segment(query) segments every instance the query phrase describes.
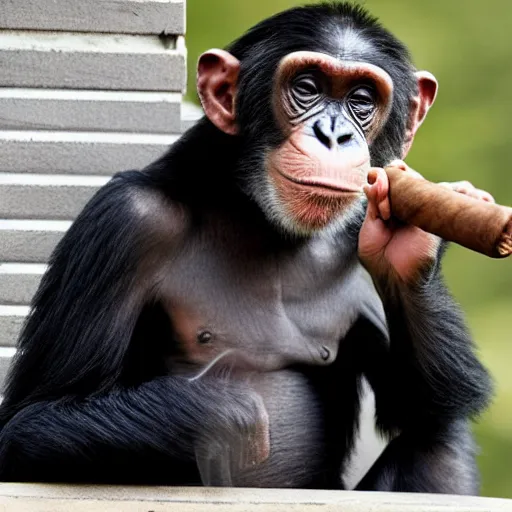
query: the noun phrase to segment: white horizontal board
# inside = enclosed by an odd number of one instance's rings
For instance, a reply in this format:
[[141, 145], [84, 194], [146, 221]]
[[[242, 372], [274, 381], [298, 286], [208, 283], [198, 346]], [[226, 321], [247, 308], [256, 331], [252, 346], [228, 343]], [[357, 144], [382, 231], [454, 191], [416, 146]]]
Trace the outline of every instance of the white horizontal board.
[[5, 383], [5, 380], [11, 363], [12, 357], [15, 353], [14, 350], [3, 348], [0, 347], [0, 392], [3, 392]]
[[160, 156], [178, 139], [179, 135], [164, 135], [94, 132], [68, 132], [22, 131], [0, 131], [0, 172], [31, 173], [56, 173], [110, 175], [120, 171], [143, 168]]
[[2, 347], [6, 347], [15, 346], [24, 323], [30, 309], [28, 306], [8, 306], [0, 305], [0, 356], [2, 351]]
[[0, 218], [7, 219], [39, 219], [72, 220], [77, 216], [96, 191], [110, 179], [106, 177], [80, 177], [82, 176], [0, 174]]
[[54, 30], [90, 32], [154, 34], [185, 34], [185, 11], [184, 0], [2, 0], [0, 12], [0, 28], [15, 29]]
[[0, 31], [0, 87], [30, 87], [117, 90], [150, 90], [184, 92], [186, 81], [185, 45], [181, 37], [163, 39], [157, 36], [137, 36], [133, 35], [24, 31]]
[[46, 269], [46, 265], [40, 264], [0, 263], [0, 304], [9, 305], [29, 305], [40, 283], [42, 276]]
[[512, 500], [482, 497], [435, 494], [345, 491], [333, 490], [232, 488], [141, 486], [68, 485], [1, 483], [0, 488], [0, 507], [11, 512], [40, 512], [44, 511], [61, 512], [98, 512], [111, 511], [138, 512], [150, 510], [158, 512], [319, 512], [427, 512], [512, 512]]
[[71, 221], [26, 220], [0, 220], [0, 261], [11, 262], [46, 263], [55, 247], [69, 228]]
[[184, 132], [195, 124], [204, 116], [204, 112], [202, 108], [190, 102], [183, 102], [181, 109], [181, 131]]
[[160, 133], [164, 134], [181, 133], [181, 93], [114, 91], [103, 91], [52, 89], [2, 88], [0, 92], [0, 130], [52, 130]]

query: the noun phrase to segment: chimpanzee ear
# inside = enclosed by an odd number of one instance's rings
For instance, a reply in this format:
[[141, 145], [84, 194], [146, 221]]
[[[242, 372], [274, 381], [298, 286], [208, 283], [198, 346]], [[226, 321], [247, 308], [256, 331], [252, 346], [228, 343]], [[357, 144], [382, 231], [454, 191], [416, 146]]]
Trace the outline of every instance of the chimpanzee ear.
[[206, 52], [200, 56], [197, 69], [197, 83], [198, 93], [205, 113], [208, 117], [219, 129], [228, 134], [235, 135], [239, 131], [236, 123], [235, 100], [240, 63], [234, 56], [223, 50], [213, 49]]
[[409, 119], [404, 144], [404, 148], [402, 158], [405, 158], [411, 147], [416, 133], [426, 117], [428, 111], [434, 102], [437, 96], [438, 84], [436, 78], [430, 73], [426, 71], [419, 71], [415, 73], [418, 84], [418, 95], [413, 98], [410, 106]]

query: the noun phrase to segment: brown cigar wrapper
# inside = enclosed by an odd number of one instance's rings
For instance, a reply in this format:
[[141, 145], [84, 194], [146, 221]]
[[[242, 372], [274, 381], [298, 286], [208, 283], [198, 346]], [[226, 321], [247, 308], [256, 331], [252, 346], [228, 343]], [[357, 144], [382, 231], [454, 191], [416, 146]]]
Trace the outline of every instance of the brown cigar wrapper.
[[414, 225], [437, 236], [493, 258], [503, 258], [512, 254], [512, 208], [475, 199], [426, 180], [417, 178], [396, 167], [387, 167], [385, 170], [388, 176], [390, 187], [390, 199], [392, 215], [403, 222]]

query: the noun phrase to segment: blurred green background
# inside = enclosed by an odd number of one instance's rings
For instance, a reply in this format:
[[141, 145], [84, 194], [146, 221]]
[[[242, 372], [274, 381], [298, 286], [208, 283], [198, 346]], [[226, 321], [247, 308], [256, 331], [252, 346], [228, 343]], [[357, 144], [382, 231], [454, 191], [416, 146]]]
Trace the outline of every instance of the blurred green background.
[[[419, 132], [407, 162], [429, 179], [436, 181], [454, 181], [467, 179], [492, 193], [499, 203], [512, 205], [512, 174], [507, 166], [512, 159], [510, 126], [512, 117], [512, 0], [491, 0], [487, 2], [462, 0], [368, 0], [361, 3], [381, 19], [382, 23], [408, 45], [418, 68], [427, 69], [437, 76], [440, 86], [437, 102]], [[453, 245], [447, 253], [444, 266], [447, 280], [456, 298], [463, 306], [483, 360], [494, 375], [496, 395], [492, 406], [475, 427], [481, 450], [479, 460], [483, 481], [482, 495], [512, 498], [512, 345], [510, 337], [512, 321], [512, 259], [493, 260]], [[195, 66], [200, 53], [212, 47], [223, 47], [261, 19], [286, 8], [306, 3], [289, 0], [188, 0], [187, 15], [187, 36], [189, 75], [188, 98], [197, 103], [195, 91]]]

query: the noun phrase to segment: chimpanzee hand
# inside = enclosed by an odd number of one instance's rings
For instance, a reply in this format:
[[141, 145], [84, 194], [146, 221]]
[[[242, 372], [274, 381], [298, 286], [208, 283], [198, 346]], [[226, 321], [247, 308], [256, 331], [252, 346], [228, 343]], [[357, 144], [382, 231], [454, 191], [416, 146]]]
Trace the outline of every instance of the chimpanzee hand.
[[240, 471], [263, 462], [269, 457], [270, 449], [269, 418], [262, 399], [256, 392], [242, 388], [237, 390], [225, 389], [222, 404], [215, 404], [204, 419], [204, 430], [196, 444], [196, 460], [204, 486], [233, 486], [233, 479]]
[[[388, 178], [384, 169], [376, 168], [377, 177], [374, 182], [365, 186], [364, 190], [368, 200], [368, 210], [359, 236], [359, 255], [362, 261], [374, 278], [387, 280], [394, 279], [407, 284], [416, 283], [424, 270], [429, 268], [436, 259], [441, 241], [438, 237], [414, 226], [401, 223], [392, 217], [390, 207]], [[456, 191], [478, 199], [493, 202], [493, 198], [486, 192], [477, 189], [468, 182], [442, 183]], [[395, 161], [389, 164], [400, 168], [418, 179], [423, 179], [421, 175], [410, 168], [403, 161]]]

